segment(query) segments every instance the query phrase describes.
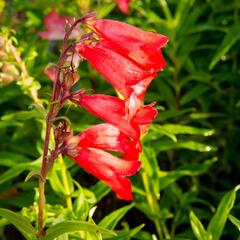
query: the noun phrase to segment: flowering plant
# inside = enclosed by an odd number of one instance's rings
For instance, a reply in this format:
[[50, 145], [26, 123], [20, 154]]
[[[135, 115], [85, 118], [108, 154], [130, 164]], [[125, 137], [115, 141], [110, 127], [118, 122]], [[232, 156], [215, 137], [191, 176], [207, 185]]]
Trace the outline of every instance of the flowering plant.
[[[237, 184], [238, 150], [237, 115], [239, 108], [237, 53], [239, 22], [236, 4], [229, 5], [227, 11], [215, 11], [224, 6], [219, 0], [207, 1], [203, 4], [198, 1], [160, 1], [75, 0], [69, 4], [65, 1], [45, 1], [0, 0], [0, 99], [1, 116], [0, 127], [0, 239], [84, 240], [169, 239], [221, 239], [237, 239], [239, 234], [237, 209], [234, 205], [239, 187], [232, 188]], [[167, 38], [154, 32], [164, 33], [172, 40], [163, 51]], [[131, 14], [124, 15], [116, 8], [117, 4], [122, 10]], [[69, 18], [80, 14], [86, 17], [79, 19]], [[166, 69], [162, 54], [162, 49], [168, 63]], [[125, 21], [132, 25], [104, 18]], [[92, 11], [96, 12], [97, 16], [86, 14]], [[222, 196], [227, 189], [232, 190]], [[52, 83], [54, 92], [51, 97]], [[143, 31], [133, 26], [139, 26]]]
[[[42, 161], [42, 167], [39, 184], [40, 193], [39, 208], [39, 236], [43, 231], [44, 187], [46, 176], [54, 161], [59, 154], [64, 154], [74, 160], [83, 168], [110, 186], [120, 199], [132, 200], [131, 182], [127, 177], [136, 173], [140, 167], [139, 155], [141, 151], [140, 137], [146, 132], [149, 124], [153, 121], [157, 114], [157, 110], [152, 107], [156, 104], [143, 105], [144, 95], [149, 85], [158, 72], [164, 68], [165, 64], [161, 50], [168, 41], [167, 37], [156, 33], [146, 32], [137, 28], [121, 22], [110, 20], [98, 19], [92, 14], [76, 20], [68, 19], [67, 25], [63, 23], [67, 18], [58, 16], [54, 10], [46, 18], [46, 24], [47, 32], [39, 32], [40, 37], [44, 39], [63, 39], [63, 46], [58, 64], [45, 70], [46, 74], [53, 80], [52, 102], [46, 120], [46, 130], [44, 150]], [[55, 149], [48, 153], [51, 125], [59, 117], [58, 114], [67, 99], [107, 122], [90, 127], [75, 136], [65, 121], [54, 127]], [[71, 90], [80, 77], [76, 69], [82, 59], [86, 59], [115, 89], [121, 98], [102, 94], [87, 94], [86, 89]], [[68, 46], [68, 39], [78, 37], [77, 41]], [[108, 151], [119, 153], [121, 157], [115, 155]], [[79, 28], [80, 24], [84, 25], [88, 29]], [[67, 29], [64, 36], [64, 29]]]

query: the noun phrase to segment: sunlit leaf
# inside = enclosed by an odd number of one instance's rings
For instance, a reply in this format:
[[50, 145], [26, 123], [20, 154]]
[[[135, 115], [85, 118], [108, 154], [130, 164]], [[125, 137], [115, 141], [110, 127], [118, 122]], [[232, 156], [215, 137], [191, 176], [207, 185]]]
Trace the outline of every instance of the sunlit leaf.
[[240, 220], [233, 216], [234, 215], [229, 214], [228, 219], [229, 217], [229, 219], [238, 229], [240, 232]]
[[211, 71], [218, 62], [219, 62], [223, 55], [227, 53], [230, 49], [240, 38], [240, 26], [239, 24], [235, 24], [237, 25], [234, 25], [230, 28], [229, 28], [227, 33], [224, 38], [217, 50], [217, 51], [214, 56], [209, 66], [209, 68]]
[[57, 237], [65, 233], [68, 233], [78, 231], [101, 232], [99, 233], [108, 234], [114, 236], [115, 234], [114, 232], [104, 228], [96, 226], [96, 225], [86, 222], [82, 221], [78, 221], [70, 220], [69, 221], [65, 221], [60, 223], [58, 223], [50, 227], [46, 232], [46, 240], [53, 240]]
[[117, 236], [110, 236], [112, 237], [106, 236], [105, 239], [118, 240], [124, 240], [129, 239], [138, 233], [144, 226], [144, 224], [141, 225], [133, 229], [129, 230], [124, 230], [116, 231]]
[[155, 150], [161, 151], [165, 151], [173, 149], [177, 149], [182, 148], [191, 150], [195, 151], [204, 152], [209, 152], [218, 150], [215, 147], [205, 144], [193, 141], [187, 140], [183, 140], [181, 139], [176, 142], [165, 140], [160, 142], [162, 143], [156, 146], [154, 142], [154, 148], [158, 148]]
[[207, 231], [211, 234], [213, 239], [216, 240], [220, 239], [221, 236], [226, 222], [228, 218], [230, 212], [234, 205], [235, 200], [236, 196], [236, 192], [240, 189], [240, 185], [238, 185], [231, 191], [224, 195], [224, 196], [219, 204], [216, 212], [212, 218], [208, 226]]
[[208, 234], [204, 228], [204, 227], [201, 222], [198, 218], [194, 213], [192, 210], [190, 213], [190, 220], [191, 226], [195, 236], [198, 240], [208, 240], [212, 239], [208, 236]]
[[0, 212], [0, 216], [7, 219], [10, 223], [14, 225], [26, 238], [27, 239], [31, 240], [35, 235], [36, 233], [36, 231], [31, 224], [28, 219], [24, 217], [19, 214], [6, 209], [2, 209], [1, 207]]
[[135, 204], [133, 204], [120, 208], [113, 212], [108, 215], [101, 220], [98, 225], [102, 227], [107, 228], [113, 230], [116, 226], [117, 224], [123, 217], [134, 205]]

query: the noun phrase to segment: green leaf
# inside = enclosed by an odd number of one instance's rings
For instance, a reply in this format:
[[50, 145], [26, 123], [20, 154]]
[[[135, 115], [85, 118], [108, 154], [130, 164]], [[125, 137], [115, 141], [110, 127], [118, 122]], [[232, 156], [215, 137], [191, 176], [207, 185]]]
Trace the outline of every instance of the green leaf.
[[31, 173], [30, 171], [26, 177], [24, 182], [26, 182], [33, 177], [41, 178], [43, 182], [45, 181], [43, 177], [39, 171], [31, 171]]
[[216, 240], [220, 239], [221, 236], [226, 222], [228, 218], [230, 212], [234, 205], [236, 196], [236, 192], [240, 189], [240, 185], [238, 185], [231, 191], [224, 195], [224, 196], [219, 204], [216, 212], [212, 218], [208, 226], [207, 231], [212, 235], [212, 239]]
[[186, 104], [191, 101], [202, 95], [204, 93], [210, 89], [210, 87], [206, 85], [197, 85], [190, 90], [181, 98], [180, 102], [182, 105]]
[[[91, 232], [87, 231], [86, 233], [85, 231], [85, 240], [103, 240], [102, 235], [100, 232]], [[96, 225], [92, 218], [90, 217], [88, 221], [90, 223], [95, 225], [96, 227]]]
[[39, 165], [38, 167], [39, 162], [37, 159], [36, 161], [27, 163], [23, 163], [15, 166], [6, 171], [2, 174], [0, 176], [0, 184], [2, 184], [7, 181], [11, 179], [12, 179], [20, 174], [24, 171], [39, 170]]
[[149, 206], [149, 204], [144, 202], [139, 202], [136, 204], [136, 208], [140, 210], [144, 215], [152, 221], [154, 222], [156, 219], [161, 220], [159, 221], [166, 220], [172, 218], [173, 218], [174, 215], [167, 209], [162, 207], [160, 211], [150, 211]]
[[198, 218], [194, 213], [192, 210], [190, 213], [190, 221], [192, 229], [194, 234], [198, 240], [210, 240], [209, 236], [208, 235], [208, 234], [204, 228], [204, 227], [201, 222]]
[[97, 232], [86, 232], [85, 236], [85, 240], [102, 240], [103, 239], [101, 234]]
[[214, 56], [209, 66], [209, 68], [211, 71], [218, 62], [219, 62], [223, 55], [227, 53], [232, 46], [240, 39], [240, 26], [238, 22], [237, 24], [232, 26], [228, 31], [219, 47], [218, 47], [217, 51]]
[[233, 216], [234, 215], [229, 215], [228, 219], [229, 217], [229, 219], [238, 229], [240, 232], [240, 220]]
[[57, 161], [55, 161], [51, 174], [49, 180], [50, 180], [50, 184], [53, 190], [56, 192], [65, 196], [69, 196], [73, 193], [74, 189], [74, 187], [72, 179], [70, 173], [67, 169], [65, 164], [61, 156], [58, 156]]
[[181, 116], [186, 114], [187, 113], [191, 112], [195, 109], [191, 108], [187, 108], [189, 109], [179, 110], [172, 109], [174, 110], [168, 110], [160, 112], [158, 114], [155, 120], [155, 122], [158, 121], [164, 121], [170, 119], [168, 118], [173, 118]]
[[159, 172], [159, 182], [161, 190], [162, 190], [179, 179], [184, 176], [197, 176], [203, 174], [208, 171], [208, 170], [217, 160], [217, 158], [214, 158], [210, 160], [206, 160], [205, 162], [198, 164], [197, 163], [193, 164], [186, 164], [181, 167], [178, 168], [178, 169], [168, 172]]
[[157, 151], [165, 151], [173, 149], [177, 149], [182, 148], [191, 150], [201, 152], [207, 152], [216, 151], [217, 149], [217, 148], [212, 146], [197, 142], [188, 140], [179, 140], [176, 142], [169, 141], [167, 140], [163, 140], [165, 141], [161, 141], [161, 143], [156, 146], [154, 142], [154, 149], [155, 147]]
[[0, 164], [1, 166], [12, 167], [16, 166], [16, 164], [25, 163], [23, 162], [28, 162], [31, 160], [29, 159], [23, 155], [18, 153], [13, 152], [9, 152], [3, 151], [1, 152], [0, 153], [0, 160], [1, 158]]
[[170, 134], [174, 135], [177, 134], [185, 134], [198, 135], [209, 136], [213, 134], [214, 134], [215, 131], [212, 129], [208, 129], [198, 128], [190, 126], [175, 124], [167, 124], [163, 125], [155, 125], [157, 131], [159, 129], [167, 132]]
[[95, 194], [96, 200], [96, 204], [99, 201], [111, 191], [110, 187], [101, 181], [98, 181], [95, 185], [90, 188], [90, 190]]
[[141, 240], [153, 240], [154, 238], [153, 239], [153, 234], [149, 233], [151, 232], [145, 231], [141, 230], [143, 231], [139, 231], [134, 237], [134, 239]]
[[6, 219], [18, 229], [26, 238], [30, 240], [31, 239], [36, 235], [36, 231], [33, 227], [28, 219], [17, 213], [13, 212], [9, 210], [0, 208], [0, 216]]
[[[150, 129], [153, 130], [153, 131], [148, 138], [154, 139], [159, 138], [162, 136], [160, 135], [164, 135], [170, 138], [172, 141], [177, 142], [177, 140], [176, 136], [172, 133], [170, 132], [162, 126], [155, 124], [157, 125], [152, 124], [149, 129], [150, 131]], [[161, 134], [159, 135], [161, 136], [156, 136], [158, 135], [157, 133]]]
[[203, 113], [192, 113], [190, 114], [190, 118], [195, 119], [201, 119], [214, 118], [225, 117], [225, 114], [217, 112], [207, 112]]
[[97, 226], [91, 223], [80, 221], [68, 220], [70, 221], [66, 221], [59, 223], [58, 223], [50, 227], [46, 232], [46, 239], [44, 240], [53, 240], [57, 237], [65, 233], [68, 233], [76, 231], [82, 231], [95, 232], [99, 232], [104, 234], [108, 234], [113, 236], [116, 235], [114, 232], [104, 228], [100, 227]]
[[182, 79], [180, 85], [181, 83], [181, 87], [182, 87], [187, 83], [191, 81], [197, 81], [202, 83], [206, 83], [211, 85], [213, 84], [209, 81], [214, 77], [212, 75], [207, 72], [201, 71], [196, 71], [192, 72], [189, 76], [188, 74], [185, 78]]
[[33, 118], [39, 117], [39, 112], [35, 109], [33, 109], [29, 111], [20, 111], [5, 115], [0, 119], [3, 121], [25, 121], [30, 119]]
[[89, 213], [90, 208], [86, 198], [82, 189], [79, 189], [79, 193], [78, 197], [75, 200], [73, 206], [73, 210], [74, 214], [78, 220], [86, 220]]
[[134, 204], [133, 204], [126, 206], [119, 209], [111, 213], [105, 217], [100, 221], [98, 225], [102, 227], [108, 228], [112, 230], [116, 227], [117, 224], [128, 211], [132, 208], [133, 208]]
[[110, 238], [112, 240], [124, 240], [129, 239], [137, 234], [144, 226], [144, 224], [141, 224], [141, 225], [133, 229], [129, 230], [124, 230], [116, 231], [116, 235], [118, 236], [112, 237], [114, 236], [109, 237], [111, 236], [107, 236], [103, 239], [108, 239]]
[[97, 16], [99, 18], [103, 18], [109, 14], [113, 9], [116, 5], [115, 3], [100, 3], [102, 4], [98, 4], [98, 6], [96, 10]]

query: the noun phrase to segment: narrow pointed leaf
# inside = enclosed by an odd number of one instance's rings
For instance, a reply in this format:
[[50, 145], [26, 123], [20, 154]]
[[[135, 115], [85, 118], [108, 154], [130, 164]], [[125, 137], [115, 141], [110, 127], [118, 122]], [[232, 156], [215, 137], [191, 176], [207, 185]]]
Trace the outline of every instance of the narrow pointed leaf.
[[198, 218], [194, 213], [192, 210], [190, 213], [190, 221], [193, 232], [195, 236], [198, 240], [210, 240], [210, 238], [208, 238], [208, 235], [201, 222]]
[[100, 221], [99, 226], [111, 229], [112, 230], [116, 227], [117, 223], [122, 219], [122, 217], [135, 205], [133, 204], [126, 206], [119, 209], [113, 212], [105, 217]]
[[236, 196], [236, 192], [240, 189], [240, 185], [239, 185], [236, 187], [231, 191], [226, 194], [225, 194], [220, 203], [215, 214], [212, 218], [208, 226], [207, 231], [212, 235], [212, 239], [217, 240], [219, 240], [221, 236], [226, 222], [228, 218], [230, 212], [234, 205], [235, 200]]
[[221, 57], [228, 52], [231, 47], [240, 39], [240, 26], [239, 24], [235, 24], [237, 25], [234, 25], [229, 29], [222, 42], [218, 48], [216, 53], [213, 58], [209, 66], [209, 69], [212, 70], [216, 64], [220, 61]]
[[109, 237], [111, 236], [106, 236], [105, 239], [118, 240], [122, 240], [131, 239], [131, 237], [135, 236], [144, 226], [144, 224], [141, 224], [141, 225], [133, 229], [129, 230], [124, 230], [116, 231], [117, 235], [118, 236], [112, 237], [114, 236]]
[[240, 220], [233, 216], [234, 215], [229, 215], [228, 219], [229, 217], [229, 219], [238, 229], [240, 232]]
[[36, 231], [33, 227], [28, 219], [17, 213], [13, 212], [9, 210], [0, 208], [0, 216], [6, 219], [18, 229], [26, 238], [30, 240], [34, 235], [35, 237]]
[[57, 237], [63, 234], [78, 231], [83, 231], [96, 232], [100, 232], [104, 234], [115, 235], [115, 233], [114, 232], [104, 228], [96, 226], [96, 225], [86, 222], [82, 221], [78, 221], [70, 220], [69, 221], [65, 221], [54, 225], [49, 228], [46, 233], [46, 239], [44, 240], [53, 240]]

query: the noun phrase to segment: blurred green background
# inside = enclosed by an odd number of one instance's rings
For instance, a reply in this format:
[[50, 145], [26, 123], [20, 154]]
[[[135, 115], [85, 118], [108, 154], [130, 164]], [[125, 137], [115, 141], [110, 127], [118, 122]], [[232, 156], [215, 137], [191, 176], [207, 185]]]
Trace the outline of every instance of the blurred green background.
[[[115, 1], [107, 0], [32, 0], [0, 0], [0, 112], [1, 116], [0, 129], [0, 207], [20, 212], [32, 222], [36, 222], [37, 178], [24, 182], [27, 173], [32, 170], [39, 170], [44, 134], [44, 114], [49, 105], [52, 83], [42, 72], [48, 63], [57, 61], [61, 42], [41, 40], [37, 32], [44, 30], [44, 17], [54, 8], [59, 15], [79, 17], [92, 10], [101, 18], [117, 19], [146, 30], [160, 33], [169, 37], [169, 44], [162, 50], [168, 66], [159, 73], [147, 92], [146, 103], [156, 101], [159, 114], [143, 139], [142, 170], [132, 178], [134, 197], [133, 205], [117, 199], [107, 187], [66, 158], [58, 160], [49, 178], [46, 194], [49, 214], [47, 226], [65, 219], [91, 220], [100, 225], [119, 232], [119, 238], [95, 234], [83, 237], [79, 234], [70, 234], [58, 239], [137, 239], [141, 240], [170, 239], [239, 239], [240, 219], [240, 203], [236, 187], [239, 183], [240, 163], [240, 40], [240, 0], [134, 0], [130, 2], [128, 16], [121, 13]], [[92, 89], [96, 92], [115, 95], [114, 91], [102, 77], [84, 61], [79, 68], [81, 78], [77, 87]], [[73, 129], [78, 132], [99, 121], [87, 112], [69, 103], [63, 111], [72, 121]], [[0, 239], [24, 239], [19, 232], [4, 219], [0, 219]], [[67, 187], [62, 181], [63, 169], [68, 178]], [[73, 209], [69, 212], [69, 195], [73, 204]], [[94, 206], [98, 206], [93, 216], [89, 212]], [[107, 214], [112, 221], [106, 219]], [[82, 186], [77, 186], [76, 181]]]

